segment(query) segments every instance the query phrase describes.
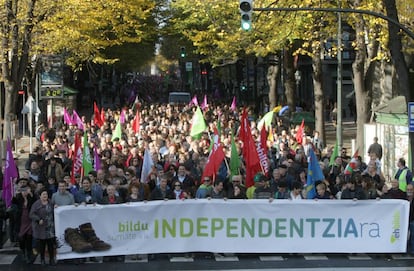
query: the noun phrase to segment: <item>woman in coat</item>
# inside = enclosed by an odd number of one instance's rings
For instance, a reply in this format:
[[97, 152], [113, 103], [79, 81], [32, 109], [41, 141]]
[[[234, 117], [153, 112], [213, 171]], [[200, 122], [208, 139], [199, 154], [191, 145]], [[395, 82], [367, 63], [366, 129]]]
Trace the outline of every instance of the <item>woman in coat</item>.
[[53, 206], [50, 199], [49, 199], [47, 190], [42, 190], [40, 193], [40, 197], [37, 201], [33, 203], [30, 213], [30, 217], [32, 220], [32, 224], [33, 236], [37, 242], [38, 251], [40, 254], [41, 260], [41, 264], [45, 266], [45, 249], [47, 245], [49, 256], [49, 262], [51, 266], [56, 264], [54, 256], [55, 252], [55, 243], [54, 220], [53, 216], [54, 212]]

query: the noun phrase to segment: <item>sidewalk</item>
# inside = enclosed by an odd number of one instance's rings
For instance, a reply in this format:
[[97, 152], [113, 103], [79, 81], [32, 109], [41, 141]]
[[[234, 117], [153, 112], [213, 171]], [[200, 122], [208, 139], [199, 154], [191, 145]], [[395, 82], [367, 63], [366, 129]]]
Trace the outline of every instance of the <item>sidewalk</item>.
[[[348, 154], [351, 155], [352, 141], [353, 139], [356, 140], [356, 135], [357, 131], [356, 122], [355, 124], [353, 120], [350, 120], [346, 119], [342, 121], [342, 131], [343, 129], [342, 135], [343, 147], [347, 148], [348, 150]], [[336, 143], [336, 128], [331, 122], [327, 123], [326, 123], [325, 127], [326, 135], [326, 146], [334, 146]]]

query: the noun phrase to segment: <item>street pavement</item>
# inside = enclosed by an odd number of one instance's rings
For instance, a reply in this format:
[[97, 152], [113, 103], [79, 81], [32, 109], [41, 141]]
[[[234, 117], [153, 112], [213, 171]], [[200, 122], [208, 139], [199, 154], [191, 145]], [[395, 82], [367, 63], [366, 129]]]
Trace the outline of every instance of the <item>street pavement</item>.
[[[120, 267], [124, 270], [139, 270], [143, 271], [150, 270], [277, 270], [338, 270], [342, 271], [357, 270], [399, 270], [414, 271], [414, 257], [409, 255], [397, 254], [390, 255], [382, 254], [266, 254], [262, 255], [258, 254], [225, 254], [215, 255], [211, 253], [194, 253], [189, 256], [175, 254], [158, 254], [149, 259], [147, 255], [142, 255], [142, 259], [137, 260], [130, 256], [125, 257], [125, 260], [121, 262], [103, 262], [101, 258], [97, 258], [98, 262], [93, 262], [87, 261], [83, 263], [79, 264], [68, 262], [58, 262], [56, 267], [52, 267], [46, 266], [50, 269], [57, 268], [62, 271], [67, 270], [85, 270], [85, 268], [104, 268], [104, 270], [119, 270]], [[21, 255], [9, 254], [2, 253], [0, 256], [0, 270], [39, 270], [44, 268], [38, 258], [33, 265], [29, 265], [22, 261]]]

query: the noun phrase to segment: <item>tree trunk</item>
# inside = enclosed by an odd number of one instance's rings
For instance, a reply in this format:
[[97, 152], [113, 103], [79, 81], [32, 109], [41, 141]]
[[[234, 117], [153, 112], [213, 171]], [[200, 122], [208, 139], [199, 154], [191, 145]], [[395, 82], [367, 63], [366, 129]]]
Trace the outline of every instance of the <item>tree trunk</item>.
[[280, 66], [278, 58], [275, 54], [273, 57], [272, 55], [272, 59], [269, 59], [269, 64], [267, 74], [267, 79], [269, 87], [269, 92], [268, 96], [269, 100], [269, 110], [271, 110], [275, 107], [276, 107], [278, 102], [277, 99], [277, 79], [280, 72]]
[[285, 92], [287, 103], [289, 107], [289, 111], [288, 112], [290, 117], [292, 113], [296, 111], [296, 105], [295, 88], [296, 86], [295, 81], [295, 77], [294, 60], [292, 46], [291, 46], [286, 50], [284, 52], [284, 66], [286, 75], [285, 88]]
[[[396, 73], [398, 82], [399, 90], [399, 95], [403, 95], [407, 98], [407, 102], [414, 102], [414, 94], [412, 89], [410, 92], [410, 83], [409, 72], [408, 67], [403, 54], [401, 39], [400, 30], [398, 26], [388, 21], [388, 32], [389, 36], [388, 43], [392, 60]], [[386, 15], [395, 21], [399, 23], [398, 12], [395, 0], [383, 0], [383, 4], [385, 7]], [[414, 133], [409, 133], [409, 145], [412, 149], [414, 146]], [[407, 166], [414, 169], [414, 157], [411, 155], [411, 164], [407, 165]]]
[[16, 118], [15, 110], [16, 106], [15, 107], [15, 102], [17, 98], [17, 92], [18, 90], [13, 86], [16, 85], [12, 82], [4, 82], [5, 84], [5, 98], [4, 117], [3, 136], [3, 140], [7, 140], [8, 137], [12, 139], [12, 123]]
[[[404, 58], [401, 40], [400, 30], [399, 26], [396, 25], [388, 21], [388, 35], [389, 33], [388, 45], [396, 73], [399, 87], [399, 94], [404, 96], [409, 97], [409, 79], [408, 70], [406, 62]], [[383, 4], [385, 7], [387, 16], [397, 22], [399, 22], [398, 13], [396, 5], [395, 0], [383, 0]]]
[[321, 138], [326, 145], [325, 124], [325, 119], [324, 108], [325, 110], [324, 101], [324, 95], [323, 82], [322, 69], [321, 52], [320, 48], [315, 48], [312, 59], [313, 75], [314, 95], [315, 117], [315, 130], [319, 132]]
[[364, 24], [363, 19], [361, 15], [357, 15], [357, 18], [355, 26], [356, 36], [356, 46], [355, 51], [356, 53], [355, 60], [352, 66], [354, 78], [354, 84], [356, 100], [357, 122], [357, 136], [356, 141], [357, 147], [360, 151], [364, 150], [364, 124], [368, 122], [370, 118], [371, 102], [372, 104], [371, 92], [366, 88], [365, 79], [365, 66], [367, 59], [367, 54], [365, 45], [364, 30]]
[[[11, 121], [16, 120], [17, 95], [29, 63], [29, 54], [32, 41], [31, 38], [33, 27], [34, 11], [36, 0], [31, 0], [21, 4], [17, 1], [13, 0], [7, 0], [5, 3], [5, 12], [2, 17], [4, 26], [0, 30], [2, 35], [1, 40], [1, 44], [2, 54], [0, 55], [1, 71], [5, 89], [4, 124], [2, 139], [5, 140], [12, 135], [11, 130]], [[25, 11], [25, 14], [18, 12], [22, 7]], [[23, 21], [26, 23], [21, 23]]]

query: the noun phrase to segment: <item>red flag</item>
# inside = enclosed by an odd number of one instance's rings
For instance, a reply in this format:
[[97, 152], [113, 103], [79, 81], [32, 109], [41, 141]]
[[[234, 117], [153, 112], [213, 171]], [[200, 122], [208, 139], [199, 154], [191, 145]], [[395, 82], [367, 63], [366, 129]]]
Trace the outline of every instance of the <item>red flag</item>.
[[106, 122], [105, 121], [105, 112], [103, 106], [101, 109], [101, 114], [100, 115], [102, 123]]
[[94, 114], [93, 121], [94, 119], [94, 124], [100, 128], [103, 126], [103, 120], [102, 122], [100, 111], [95, 101], [94, 103]]
[[135, 134], [138, 134], [140, 130], [140, 116], [139, 107], [136, 112], [136, 114], [133, 120], [132, 124], [132, 128]]
[[267, 132], [265, 127], [263, 124], [261, 131], [260, 142], [257, 146], [257, 150], [260, 161], [261, 167], [262, 168], [264, 173], [266, 176], [268, 175], [270, 166], [269, 165], [269, 160], [267, 155], [268, 151], [267, 144]]
[[75, 175], [78, 174], [80, 175], [82, 170], [82, 163], [83, 157], [81, 145], [81, 139], [78, 133], [76, 133], [75, 136], [75, 144], [74, 153], [72, 161], [72, 170], [71, 183], [74, 184], [76, 183], [75, 179]]
[[300, 144], [302, 144], [303, 140], [304, 132], [304, 120], [303, 118], [300, 126], [296, 134], [296, 141]]
[[218, 132], [216, 128], [214, 128], [213, 143], [212, 141], [213, 146], [207, 162], [206, 163], [201, 180], [204, 180], [205, 175], [206, 176], [213, 176], [213, 180], [215, 175], [216, 175], [221, 163], [223, 160], [225, 155], [222, 146], [221, 146], [219, 137]]
[[246, 166], [246, 186], [249, 187], [255, 184], [253, 180], [255, 174], [262, 171], [259, 158], [254, 140], [252, 135], [249, 121], [247, 117], [247, 112], [244, 108], [241, 120], [241, 124], [240, 129], [239, 138], [243, 143], [242, 154], [244, 158]]

